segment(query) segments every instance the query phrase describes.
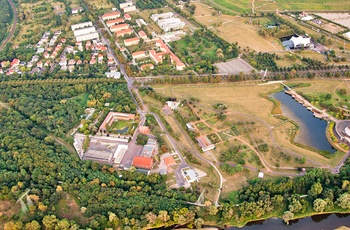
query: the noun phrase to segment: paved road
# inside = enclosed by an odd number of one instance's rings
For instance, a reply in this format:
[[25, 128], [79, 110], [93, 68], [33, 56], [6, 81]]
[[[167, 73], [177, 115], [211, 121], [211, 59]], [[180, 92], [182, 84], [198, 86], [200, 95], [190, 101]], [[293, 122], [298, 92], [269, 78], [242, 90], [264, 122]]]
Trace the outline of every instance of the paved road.
[[0, 47], [0, 50], [2, 50], [5, 46], [7, 43], [11, 38], [15, 30], [18, 19], [18, 16], [16, 8], [13, 2], [11, 1], [13, 0], [7, 0], [9, 3], [13, 11], [13, 14], [14, 18], [12, 26], [10, 30], [10, 32], [7, 38], [5, 39]]

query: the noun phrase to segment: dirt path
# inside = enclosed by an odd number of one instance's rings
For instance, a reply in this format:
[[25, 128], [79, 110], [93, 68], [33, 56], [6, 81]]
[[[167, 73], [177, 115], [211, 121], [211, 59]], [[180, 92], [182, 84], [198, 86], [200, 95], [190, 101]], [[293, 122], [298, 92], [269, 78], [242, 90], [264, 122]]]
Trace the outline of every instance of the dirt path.
[[13, 0], [7, 0], [9, 3], [13, 11], [14, 18], [12, 26], [10, 30], [10, 32], [7, 38], [5, 39], [0, 47], [0, 50], [2, 50], [5, 46], [7, 43], [11, 38], [15, 30], [18, 19], [18, 16], [16, 8], [13, 2], [11, 1]]

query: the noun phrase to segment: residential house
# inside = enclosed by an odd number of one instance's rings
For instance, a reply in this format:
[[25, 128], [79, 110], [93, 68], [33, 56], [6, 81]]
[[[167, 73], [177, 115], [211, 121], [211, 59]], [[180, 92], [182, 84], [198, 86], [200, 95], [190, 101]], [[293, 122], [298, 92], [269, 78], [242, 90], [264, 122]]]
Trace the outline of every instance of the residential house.
[[149, 69], [153, 70], [151, 69], [154, 69], [154, 65], [150, 63], [149, 64], [145, 64], [141, 65], [140, 69], [141, 67], [141, 70]]
[[146, 56], [146, 52], [144, 51], [140, 51], [132, 53], [133, 60], [134, 59], [145, 58]]
[[115, 33], [117, 37], [124, 37], [126, 35], [130, 35], [134, 33], [132, 29], [125, 29], [127, 30], [123, 30], [116, 32]]
[[138, 32], [138, 34], [143, 40], [148, 39], [147, 34], [143, 31], [142, 30]]
[[72, 15], [77, 14], [78, 14], [84, 11], [82, 7], [74, 7], [76, 8], [72, 8]]
[[91, 65], [97, 64], [96, 63], [96, 59], [95, 58], [91, 58], [90, 62], [88, 63]]
[[106, 22], [106, 24], [109, 28], [110, 27], [114, 25], [116, 25], [124, 22], [124, 19], [122, 18], [117, 18], [119, 19], [110, 20]]
[[129, 46], [136, 45], [140, 42], [140, 39], [138, 37], [134, 37], [134, 38], [125, 39], [124, 42], [125, 46]]
[[45, 59], [49, 58], [50, 56], [48, 52], [44, 52], [43, 56], [44, 56]]
[[20, 63], [20, 60], [16, 58], [14, 58], [11, 63], [10, 65], [13, 69], [13, 67], [18, 67]]
[[130, 28], [129, 25], [124, 23], [125, 24], [121, 24], [115, 25], [111, 27], [110, 28], [111, 32], [115, 32], [125, 30]]
[[37, 67], [42, 68], [43, 68], [43, 64], [42, 61], [40, 61], [37, 63]]
[[102, 19], [105, 20], [110, 20], [115, 19], [120, 17], [120, 13], [118, 12], [110, 12], [112, 13], [107, 13], [103, 15], [102, 14]]
[[128, 14], [124, 14], [124, 19], [130, 21], [132, 19], [130, 15]]
[[69, 67], [71, 65], [75, 65], [76, 63], [77, 62], [73, 59], [70, 59], [68, 62]]

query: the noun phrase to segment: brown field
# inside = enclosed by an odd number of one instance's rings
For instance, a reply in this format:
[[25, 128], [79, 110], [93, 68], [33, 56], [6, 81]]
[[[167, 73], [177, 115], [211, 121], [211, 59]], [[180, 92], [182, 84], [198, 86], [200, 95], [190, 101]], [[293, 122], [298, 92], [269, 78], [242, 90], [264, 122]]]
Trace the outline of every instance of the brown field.
[[[270, 51], [283, 50], [277, 39], [271, 38], [265, 38], [261, 37], [258, 33], [260, 26], [254, 26], [250, 24], [247, 24], [248, 20], [247, 18], [242, 18], [239, 16], [224, 15], [218, 16], [212, 16], [213, 11], [209, 6], [199, 2], [194, 2], [196, 9], [194, 17], [197, 21], [205, 26], [218, 33], [219, 36], [231, 43], [236, 43], [243, 48], [249, 47], [251, 49], [258, 51]], [[260, 19], [263, 21], [265, 19]]]
[[116, 7], [111, 1], [105, 0], [96, 0], [92, 1], [89, 1], [89, 4], [91, 4], [95, 6], [95, 7], [99, 9], [101, 8], [104, 9], [108, 9], [106, 8], [110, 9], [114, 7]]
[[[229, 127], [233, 123], [240, 121], [244, 123], [255, 121], [253, 125], [249, 124], [239, 128], [241, 135], [244, 129], [249, 135], [241, 136], [244, 140], [254, 146], [260, 143], [268, 143], [270, 151], [261, 154], [268, 163], [274, 167], [278, 165], [282, 167], [301, 166], [299, 162], [295, 161], [296, 156], [299, 158], [304, 157], [308, 160], [316, 161], [318, 163], [308, 162], [304, 165], [313, 166], [335, 164], [337, 160], [325, 158], [317, 153], [298, 147], [290, 143], [291, 129], [295, 127], [289, 122], [281, 124], [281, 120], [271, 116], [271, 112], [273, 104], [259, 95], [270, 92], [278, 87], [278, 85], [272, 85], [258, 86], [255, 84], [244, 84], [238, 85], [225, 83], [225, 85], [221, 84], [206, 84], [184, 85], [170, 86], [172, 85], [157, 85], [153, 87], [156, 92], [169, 96], [176, 97], [179, 99], [200, 98], [200, 102], [195, 102], [197, 112], [201, 109], [200, 115], [203, 119], [204, 113], [209, 114], [213, 112], [213, 106], [219, 102], [228, 105], [227, 117], [224, 122], [207, 122], [216, 129]], [[267, 122], [271, 128], [272, 125], [274, 138], [278, 145], [285, 149], [284, 154], [281, 154], [281, 150], [274, 145], [269, 135], [269, 129], [261, 120]], [[221, 155], [219, 152], [230, 147], [224, 143], [217, 146], [218, 150], [214, 152], [217, 158]], [[318, 87], [323, 90], [322, 85], [327, 83], [320, 80], [314, 80], [315, 84], [313, 87]], [[334, 89], [334, 85], [339, 85], [342, 81], [332, 81], [333, 88], [329, 85], [329, 89], [325, 88], [324, 92]], [[284, 159], [287, 155], [291, 156], [289, 160]], [[249, 164], [254, 167], [254, 161]], [[250, 117], [244, 114], [252, 115], [254, 117]], [[299, 88], [304, 90], [309, 88]], [[229, 140], [230, 143], [234, 140]]]
[[0, 212], [2, 215], [2, 217], [0, 217], [0, 229], [4, 229], [4, 224], [5, 224], [7, 219], [10, 220], [13, 215], [16, 215], [20, 213], [21, 206], [19, 205], [21, 204], [17, 204], [12, 201], [6, 201], [0, 200]]

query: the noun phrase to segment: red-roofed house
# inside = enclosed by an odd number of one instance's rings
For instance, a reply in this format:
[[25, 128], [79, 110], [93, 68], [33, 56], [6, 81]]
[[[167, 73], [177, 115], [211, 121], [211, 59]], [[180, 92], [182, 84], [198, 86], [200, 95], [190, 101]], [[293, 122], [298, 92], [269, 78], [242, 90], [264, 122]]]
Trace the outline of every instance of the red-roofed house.
[[20, 62], [20, 60], [16, 58], [14, 58], [11, 63], [11, 67], [15, 67], [19, 66]]
[[154, 65], [152, 64], [143, 64], [142, 66], [141, 64], [141, 68], [140, 66], [141, 70], [144, 70], [148, 68], [152, 70], [153, 68], [154, 70]]
[[102, 14], [102, 19], [105, 20], [110, 20], [115, 19], [120, 17], [120, 13], [118, 12], [110, 12], [112, 13], [107, 13], [103, 15]]
[[37, 64], [37, 67], [42, 68], [43, 66], [43, 64], [40, 60]]
[[116, 25], [125, 21], [124, 20], [123, 18], [117, 18], [119, 19], [110, 20], [106, 22], [106, 24], [109, 28], [110, 27], [114, 25]]
[[115, 25], [111, 27], [110, 28], [111, 32], [115, 32], [124, 30], [129, 29], [129, 25], [124, 23], [124, 24]]
[[163, 159], [163, 160], [165, 164], [167, 167], [172, 167], [170, 166], [176, 165], [176, 162], [172, 156], [169, 156]]
[[153, 166], [153, 158], [151, 158], [140, 156], [135, 156], [133, 160], [132, 165], [133, 166], [140, 169], [146, 169], [150, 170]]
[[146, 52], [144, 51], [140, 51], [132, 53], [132, 57], [135, 59], [142, 58], [146, 57]]
[[67, 42], [66, 41], [66, 38], [62, 38], [61, 41], [63, 43]]
[[51, 64], [50, 60], [47, 60], [44, 65], [46, 67], [50, 66]]
[[126, 35], [130, 35], [134, 33], [132, 29], [128, 29], [124, 30], [116, 32], [115, 33], [117, 37], [124, 37]]
[[140, 32], [138, 33], [141, 38], [143, 39], [147, 39], [148, 38], [146, 33], [145, 32], [141, 30], [142, 31], [138, 31]]
[[49, 58], [50, 56], [48, 52], [44, 52], [43, 56], [44, 56], [45, 59]]
[[96, 63], [96, 59], [94, 58], [92, 58], [89, 63], [91, 65], [97, 64]]
[[140, 42], [140, 39], [138, 37], [134, 37], [134, 38], [125, 39], [124, 42], [125, 46], [129, 46], [136, 45]]
[[147, 126], [140, 126], [139, 128], [139, 132], [142, 134], [146, 134], [146, 135], [150, 133], [150, 128]]
[[103, 54], [98, 54], [98, 61], [99, 63], [103, 61]]
[[131, 20], [132, 19], [130, 15], [128, 14], [124, 14], [125, 21], [126, 20]]

